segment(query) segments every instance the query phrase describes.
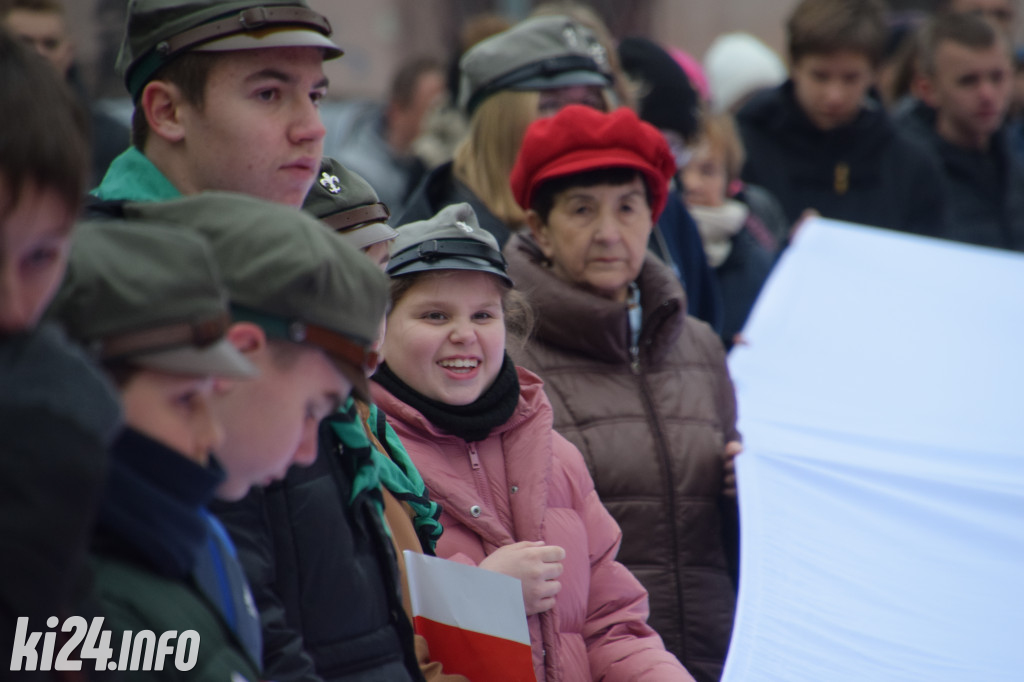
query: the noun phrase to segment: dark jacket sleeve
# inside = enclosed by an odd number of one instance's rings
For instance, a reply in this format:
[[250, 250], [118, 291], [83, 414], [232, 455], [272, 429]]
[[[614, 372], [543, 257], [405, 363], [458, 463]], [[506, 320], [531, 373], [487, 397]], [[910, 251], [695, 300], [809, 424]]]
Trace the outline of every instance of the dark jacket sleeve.
[[0, 661], [10, 661], [18, 617], [30, 617], [28, 631], [44, 631], [47, 617], [63, 618], [75, 612], [87, 593], [85, 555], [102, 490], [107, 461], [106, 450], [120, 423], [120, 411], [113, 390], [77, 349], [71, 347], [57, 329], [44, 327], [29, 333], [0, 340], [0, 504], [0, 614]]
[[233, 503], [218, 503], [211, 508], [227, 529], [235, 545], [259, 611], [262, 628], [264, 658], [263, 665], [265, 678], [279, 682], [323, 682], [316, 673], [313, 661], [306, 652], [301, 634], [287, 622], [284, 604], [275, 590], [277, 568], [274, 557], [273, 536], [270, 531], [264, 490], [255, 487], [243, 500]]
[[906, 213], [902, 229], [910, 233], [930, 236], [944, 233], [944, 223], [948, 219], [947, 206], [948, 202], [944, 186], [944, 172], [937, 156], [922, 143], [908, 135], [897, 134], [902, 148], [901, 159], [907, 167], [905, 176], [907, 184], [905, 198]]

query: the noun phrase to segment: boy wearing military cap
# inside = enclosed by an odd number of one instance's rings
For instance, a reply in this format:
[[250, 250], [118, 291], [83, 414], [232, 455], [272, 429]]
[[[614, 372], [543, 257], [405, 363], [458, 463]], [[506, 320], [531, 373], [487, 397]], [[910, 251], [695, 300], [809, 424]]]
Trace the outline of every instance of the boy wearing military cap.
[[[259, 679], [260, 651], [258, 623], [244, 577], [221, 527], [204, 508], [220, 486], [254, 483], [231, 465], [224, 468], [211, 456], [223, 442], [224, 431], [212, 407], [214, 377], [249, 378], [256, 370], [224, 337], [229, 324], [227, 301], [206, 243], [200, 237], [154, 224], [105, 221], [82, 225], [75, 239], [67, 275], [50, 311], [72, 337], [88, 349], [118, 386], [127, 424], [113, 445], [92, 548], [97, 594], [109, 627], [115, 631], [196, 632], [194, 674], [200, 679]], [[178, 679], [174, 664], [164, 663], [162, 677]], [[108, 663], [96, 660], [97, 669], [105, 670]]]
[[388, 245], [398, 234], [388, 223], [390, 211], [367, 181], [331, 157], [323, 157], [320, 173], [303, 203], [303, 209], [314, 215], [348, 240], [350, 244], [361, 250], [374, 262], [384, 268], [388, 259]]
[[132, 126], [133, 146], [114, 161], [94, 195], [104, 201], [164, 200], [208, 190], [236, 191], [299, 207], [317, 173], [325, 131], [316, 105], [328, 88], [321, 62], [343, 54], [330, 39], [330, 22], [298, 0], [131, 0], [118, 65], [135, 104]]
[[[266, 476], [266, 485], [236, 503], [214, 507], [236, 542], [260, 612], [263, 631], [265, 677], [276, 680], [335, 679], [365, 668], [366, 679], [419, 680], [410, 625], [402, 613], [395, 560], [381, 514], [380, 484], [367, 440], [357, 448], [336, 436], [359, 424], [360, 416], [347, 400], [350, 392], [367, 399], [367, 375], [377, 363], [374, 345], [386, 304], [387, 279], [382, 271], [341, 237], [302, 211], [235, 194], [207, 193], [170, 202], [125, 204], [126, 217], [153, 217], [203, 234], [210, 242], [230, 295], [234, 321], [227, 337], [261, 370], [260, 378], [235, 386], [220, 381], [214, 403], [227, 431], [220, 458], [260, 460], [282, 453], [300, 467], [282, 467]], [[329, 572], [319, 571], [313, 558], [327, 547], [338, 560]]]
[[[370, 447], [371, 455], [381, 475], [385, 517], [395, 549], [403, 593], [403, 605], [410, 620], [412, 615], [405, 575], [404, 550], [432, 553], [441, 533], [439, 505], [431, 500], [423, 480], [398, 437], [374, 403], [355, 399], [346, 409], [356, 409], [361, 419], [342, 428], [336, 425], [335, 436], [345, 449]], [[386, 223], [389, 213], [371, 186], [361, 177], [333, 159], [324, 157], [320, 177], [311, 190], [304, 205], [305, 210], [315, 215], [384, 269], [389, 263], [389, 247], [400, 234]], [[303, 549], [310, 553], [309, 569], [335, 575], [349, 560], [341, 553], [345, 548], [325, 547], [319, 542]], [[431, 661], [428, 643], [421, 635], [414, 635], [416, 655], [421, 671], [428, 682], [464, 682], [466, 677], [444, 673], [439, 662]], [[338, 514], [336, 500], [325, 506], [316, 513], [327, 523]], [[383, 323], [377, 345], [383, 344], [384, 328]], [[330, 629], [331, 622], [320, 622], [320, 629]], [[347, 615], [339, 611], [335, 617], [344, 619]], [[295, 574], [291, 580], [302, 581], [301, 575]]]

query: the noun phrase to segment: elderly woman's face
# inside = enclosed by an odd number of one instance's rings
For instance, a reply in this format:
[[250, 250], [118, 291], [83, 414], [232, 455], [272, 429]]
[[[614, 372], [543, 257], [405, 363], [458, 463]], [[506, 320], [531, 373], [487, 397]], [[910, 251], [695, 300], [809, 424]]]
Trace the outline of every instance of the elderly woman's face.
[[589, 187], [572, 187], [557, 195], [546, 224], [541, 222], [539, 214], [533, 211], [527, 213], [531, 229], [544, 254], [551, 262], [553, 271], [562, 279], [582, 286], [604, 297], [619, 301], [626, 301], [629, 284], [635, 280], [642, 267], [648, 240], [653, 226], [652, 215], [643, 181], [637, 176], [631, 182], [621, 185], [602, 184]]

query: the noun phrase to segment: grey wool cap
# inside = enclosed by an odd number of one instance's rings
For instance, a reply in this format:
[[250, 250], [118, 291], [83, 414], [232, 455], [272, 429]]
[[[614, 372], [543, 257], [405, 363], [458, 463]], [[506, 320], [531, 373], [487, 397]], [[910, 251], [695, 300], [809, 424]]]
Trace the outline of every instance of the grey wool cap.
[[375, 244], [393, 239], [398, 233], [387, 223], [390, 213], [386, 205], [380, 201], [376, 192], [366, 180], [334, 159], [325, 156], [321, 162], [320, 174], [308, 193], [302, 208], [315, 216], [347, 239], [357, 248], [364, 249]]
[[420, 272], [439, 270], [461, 270], [486, 272], [499, 276], [511, 286], [515, 284], [507, 272], [507, 264], [493, 235], [480, 227], [473, 208], [467, 202], [449, 205], [427, 220], [409, 223], [398, 228], [398, 236], [390, 247], [391, 258], [386, 271], [392, 278]]
[[579, 85], [609, 86], [612, 81], [606, 50], [589, 29], [567, 16], [542, 16], [528, 19], [475, 45], [464, 54], [460, 61], [460, 106], [470, 115], [487, 97], [504, 90], [540, 90]]
[[270, 337], [316, 346], [333, 358], [361, 398], [369, 398], [366, 372], [376, 366], [377, 356], [373, 348], [388, 301], [388, 279], [380, 269], [342, 237], [324, 228], [321, 222], [299, 209], [243, 195], [224, 192], [207, 192], [167, 202], [127, 203], [123, 209], [127, 218], [152, 218], [193, 231], [208, 239], [229, 295], [234, 319], [258, 323]]
[[311, 9], [304, 0], [130, 0], [127, 10], [127, 19], [116, 66], [133, 98], [137, 99], [144, 86], [162, 66], [186, 51], [227, 51], [274, 47], [318, 47], [323, 49], [325, 60], [341, 56], [344, 52], [330, 40], [332, 29], [327, 18]]
[[227, 294], [221, 283], [209, 245], [203, 238], [156, 222], [103, 220], [80, 223], [74, 236], [64, 280], [47, 314], [60, 323], [71, 338], [77, 341], [104, 363], [122, 362], [144, 368], [201, 376], [211, 375], [241, 378], [255, 376], [255, 367], [223, 337], [230, 323]]

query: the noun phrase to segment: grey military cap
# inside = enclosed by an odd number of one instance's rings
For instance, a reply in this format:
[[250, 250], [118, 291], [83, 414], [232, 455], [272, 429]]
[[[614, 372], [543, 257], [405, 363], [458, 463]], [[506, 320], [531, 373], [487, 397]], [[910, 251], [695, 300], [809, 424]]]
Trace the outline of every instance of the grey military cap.
[[343, 55], [342, 50], [330, 40], [332, 29], [327, 19], [310, 8], [304, 0], [130, 0], [127, 11], [126, 27], [117, 61], [117, 69], [124, 76], [126, 85], [133, 99], [137, 99], [143, 88], [159, 68], [186, 51], [225, 51], [272, 47], [323, 47], [325, 60]]
[[504, 90], [539, 90], [578, 85], [609, 86], [612, 82], [606, 51], [590, 30], [567, 16], [543, 16], [528, 19], [473, 46], [460, 59], [460, 105], [471, 115], [481, 102], [491, 95]]
[[395, 238], [398, 233], [386, 223], [391, 213], [367, 181], [332, 158], [324, 157], [321, 163], [320, 174], [308, 193], [303, 205], [304, 210], [314, 215], [347, 239], [357, 248], [362, 249]]
[[127, 218], [157, 219], [199, 233], [209, 241], [229, 296], [234, 319], [255, 322], [271, 337], [319, 347], [335, 360], [339, 369], [351, 381], [358, 397], [369, 399], [367, 373], [377, 366], [377, 355], [373, 348], [388, 301], [388, 279], [374, 263], [339, 235], [325, 228], [321, 222], [299, 209], [243, 195], [224, 192], [208, 192], [167, 202], [128, 203], [123, 207]]
[[76, 230], [64, 280], [47, 314], [62, 324], [69, 335], [105, 363], [122, 362], [136, 366], [181, 374], [244, 377], [256, 375], [256, 369], [223, 337], [230, 323], [227, 294], [221, 283], [208, 243], [200, 237], [154, 221], [100, 221], [83, 222]]
[[398, 228], [398, 236], [391, 246], [391, 259], [386, 271], [392, 278], [432, 270], [462, 270], [486, 272], [499, 276], [511, 286], [515, 284], [507, 273], [507, 264], [493, 235], [480, 227], [474, 211], [467, 202], [447, 206], [430, 219], [403, 225]]

